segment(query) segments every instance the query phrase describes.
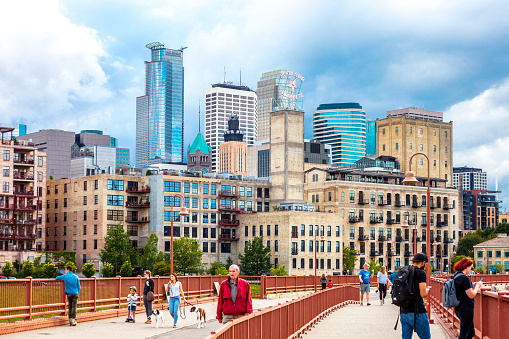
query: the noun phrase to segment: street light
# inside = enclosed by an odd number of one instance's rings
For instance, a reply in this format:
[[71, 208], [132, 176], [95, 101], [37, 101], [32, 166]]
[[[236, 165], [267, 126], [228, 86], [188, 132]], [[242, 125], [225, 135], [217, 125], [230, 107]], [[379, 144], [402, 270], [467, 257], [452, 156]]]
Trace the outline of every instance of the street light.
[[186, 207], [185, 206], [185, 201], [184, 196], [178, 193], [171, 196], [170, 197], [171, 217], [170, 215], [171, 223], [171, 228], [170, 230], [171, 234], [170, 255], [170, 272], [173, 273], [173, 237], [174, 233], [173, 222], [174, 218], [173, 214], [174, 198], [178, 196], [179, 197], [181, 198], [181, 205], [182, 207], [180, 213], [179, 213], [181, 217], [183, 217], [189, 215], [189, 213]]
[[[428, 260], [432, 260], [430, 258], [430, 164], [428, 156], [425, 153], [419, 152], [414, 154], [410, 157], [409, 164], [409, 170], [406, 175], [406, 177], [403, 181], [404, 184], [413, 186], [417, 184], [418, 180], [416, 179], [414, 174], [411, 170], [412, 161], [413, 157], [417, 155], [421, 155], [425, 157], [427, 161], [427, 189], [426, 202], [427, 212], [426, 217], [427, 221], [426, 236], [426, 249]], [[426, 299], [427, 299], [427, 303], [426, 307], [429, 321], [431, 322], [430, 311], [430, 296], [428, 292]], [[430, 286], [430, 275], [431, 277], [430, 263], [428, 263], [427, 268], [427, 286]]]

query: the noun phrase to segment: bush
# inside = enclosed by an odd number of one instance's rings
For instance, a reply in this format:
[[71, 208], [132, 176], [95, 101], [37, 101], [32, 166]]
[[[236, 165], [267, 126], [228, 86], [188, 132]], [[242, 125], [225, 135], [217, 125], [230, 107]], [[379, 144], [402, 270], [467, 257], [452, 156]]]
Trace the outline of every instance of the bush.
[[133, 269], [130, 262], [129, 261], [125, 261], [122, 265], [119, 272], [120, 276], [125, 277], [131, 277], [133, 272]]
[[68, 261], [70, 262], [66, 262], [64, 266], [65, 266], [64, 268], [68, 266], [71, 266], [72, 268], [72, 272], [74, 272], [74, 274], [77, 270], [76, 264], [74, 262]]
[[21, 272], [21, 276], [24, 277], [33, 276], [34, 272], [34, 267], [33, 263], [27, 260], [23, 263], [23, 266]]
[[228, 270], [221, 262], [215, 261], [209, 270], [209, 274], [214, 275], [226, 275], [228, 274]]
[[110, 263], [104, 263], [104, 265], [101, 271], [104, 277], [114, 277], [115, 275], [114, 268], [112, 264]]
[[58, 273], [58, 268], [52, 263], [45, 263], [43, 266], [42, 274], [44, 278], [54, 278]]
[[9, 277], [13, 274], [14, 270], [13, 266], [8, 260], [3, 267], [2, 270], [3, 275], [7, 277]]
[[164, 276], [169, 276], [170, 274], [170, 264], [167, 262], [163, 261], [159, 261], [153, 265], [152, 273], [155, 277], [155, 275]]
[[96, 272], [96, 270], [93, 263], [86, 263], [82, 268], [82, 272], [85, 277], [88, 278], [92, 277]]

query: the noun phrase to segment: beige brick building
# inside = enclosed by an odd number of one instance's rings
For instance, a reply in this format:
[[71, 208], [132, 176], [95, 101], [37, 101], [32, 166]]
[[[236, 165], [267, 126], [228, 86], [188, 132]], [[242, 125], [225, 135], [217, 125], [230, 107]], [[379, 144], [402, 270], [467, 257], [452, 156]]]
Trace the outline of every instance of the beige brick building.
[[[403, 175], [386, 172], [372, 172], [353, 169], [322, 169], [316, 168], [305, 172], [305, 203], [313, 204], [318, 211], [331, 212], [337, 217], [337, 223], [344, 232], [344, 245], [359, 251], [359, 259], [356, 263], [356, 271], [361, 268], [363, 263], [375, 258], [380, 262], [387, 263], [390, 269], [410, 263], [413, 252], [413, 233], [416, 228], [417, 252], [426, 252], [426, 187], [420, 186], [406, 186], [402, 184]], [[456, 245], [459, 237], [459, 219], [458, 190], [445, 189], [445, 179], [431, 179], [431, 237], [432, 241], [431, 258], [434, 267], [438, 269], [442, 248], [444, 260], [444, 268], [448, 265], [450, 256]], [[400, 222], [406, 218], [411, 226], [405, 229]]]
[[239, 141], [227, 141], [229, 142], [224, 142], [219, 145], [218, 162], [218, 173], [231, 173], [235, 175], [240, 175], [247, 176], [247, 143]]
[[[395, 117], [390, 116], [384, 119], [377, 119], [377, 156], [386, 155], [395, 157], [400, 161], [401, 169], [405, 174], [409, 169], [409, 161], [411, 156], [416, 153], [421, 152], [425, 153], [429, 158], [430, 178], [439, 178], [447, 180], [447, 187], [452, 187], [453, 160], [452, 122], [444, 122], [411, 118], [405, 116]], [[416, 176], [427, 177], [427, 163], [423, 156], [416, 156], [413, 160], [412, 169]]]
[[45, 207], [43, 203], [45, 199], [46, 165], [46, 154], [38, 150], [32, 142], [15, 140], [12, 136], [12, 128], [0, 127], [1, 138], [0, 149], [1, 156], [0, 163], [2, 170], [0, 198], [0, 266], [7, 261], [12, 262], [16, 259], [21, 262], [29, 258], [37, 256], [33, 250], [43, 250], [45, 221], [43, 217], [45, 213]]
[[474, 259], [477, 267], [484, 267], [485, 272], [489, 260], [489, 265], [491, 270], [495, 269], [492, 265], [502, 265], [502, 273], [506, 273], [509, 272], [509, 235], [503, 234], [498, 234], [497, 238], [492, 239], [478, 244], [474, 246]]

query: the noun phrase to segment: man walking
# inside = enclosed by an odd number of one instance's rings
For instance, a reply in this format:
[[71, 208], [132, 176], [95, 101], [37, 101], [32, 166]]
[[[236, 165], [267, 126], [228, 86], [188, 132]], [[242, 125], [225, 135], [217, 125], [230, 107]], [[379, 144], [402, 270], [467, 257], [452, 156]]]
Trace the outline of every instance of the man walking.
[[221, 283], [218, 297], [217, 314], [216, 319], [218, 319], [219, 323], [226, 324], [229, 320], [238, 318], [245, 315], [253, 313], [252, 301], [251, 296], [249, 283], [242, 279], [238, 278], [240, 271], [239, 267], [236, 265], [231, 265], [229, 268], [229, 278]]
[[70, 326], [77, 326], [76, 317], [76, 313], [78, 297], [81, 289], [79, 279], [73, 272], [73, 268], [70, 266], [65, 267], [65, 275], [57, 276], [56, 278], [64, 281], [65, 285], [65, 293], [66, 293], [69, 306], [69, 320]]
[[363, 297], [365, 293], [366, 295], [367, 306], [371, 305], [369, 302], [370, 284], [370, 280], [371, 272], [369, 272], [369, 266], [366, 262], [363, 266], [363, 270], [361, 270], [359, 274], [360, 286], [360, 298], [361, 306], [363, 306]]
[[401, 315], [400, 316], [402, 328], [402, 339], [411, 339], [414, 329], [420, 339], [427, 339], [431, 338], [430, 331], [429, 321], [423, 298], [426, 297], [429, 290], [426, 287], [426, 278], [425, 267], [428, 262], [428, 257], [423, 253], [417, 253], [413, 259], [413, 267], [414, 271], [413, 275], [414, 293], [414, 299], [408, 307], [401, 307], [400, 310]]

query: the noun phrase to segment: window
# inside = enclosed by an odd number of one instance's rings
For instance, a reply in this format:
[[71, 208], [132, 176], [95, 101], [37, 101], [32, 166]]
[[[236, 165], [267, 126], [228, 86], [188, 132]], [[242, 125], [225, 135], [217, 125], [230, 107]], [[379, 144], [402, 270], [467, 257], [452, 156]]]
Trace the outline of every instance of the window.
[[83, 205], [87, 205], [87, 196], [84, 196], [83, 199]]
[[97, 239], [94, 239], [94, 249], [97, 249], [98, 247], [98, 243]]
[[275, 225], [275, 236], [278, 236], [278, 225]]
[[94, 185], [94, 189], [96, 189], [97, 191], [98, 187], [98, 180], [95, 180]]
[[395, 145], [395, 149], [398, 150], [399, 149], [399, 145], [397, 142]]
[[98, 230], [97, 224], [95, 225], [94, 226], [94, 235], [97, 235], [98, 233], [97, 234]]
[[247, 197], [252, 197], [252, 187], [247, 187]]
[[121, 210], [107, 210], [107, 220], [115, 220], [122, 221], [123, 219], [123, 211]]
[[116, 206], [123, 206], [124, 204], [124, 197], [120, 195], [107, 195], [107, 205]]
[[83, 221], [86, 221], [87, 219], [87, 211], [83, 211]]
[[88, 182], [86, 181], [83, 182], [84, 185], [83, 190], [86, 191], [87, 191], [87, 186]]
[[192, 208], [198, 208], [198, 199], [196, 198], [192, 198]]
[[3, 166], [3, 176], [5, 177], [9, 177], [10, 175], [10, 167], [8, 166]]
[[[94, 220], [97, 220], [98, 218], [98, 210], [94, 210]], [[64, 216], [66, 214], [64, 211]]]
[[336, 237], [339, 237], [340, 235], [340, 227], [338, 226], [336, 226]]
[[355, 201], [355, 195], [354, 190], [350, 190], [349, 199], [350, 203], [354, 203]]
[[116, 180], [108, 179], [107, 189], [110, 190], [116, 190], [123, 191], [124, 189], [124, 181], [120, 180]]
[[278, 252], [278, 240], [275, 240], [275, 244], [274, 248], [275, 252]]
[[97, 205], [98, 203], [98, 195], [95, 195], [94, 198], [94, 204]]
[[327, 226], [327, 236], [329, 236], [330, 238], [331, 234], [331, 226]]
[[382, 129], [382, 134], [385, 135], [385, 128]]
[[445, 138], [447, 138], [448, 134], [447, 130], [446, 132], [445, 130]]
[[198, 185], [197, 183], [193, 183], [192, 186], [192, 192], [193, 194], [197, 194], [198, 192]]
[[398, 131], [398, 127], [395, 127], [395, 132], [397, 135]]
[[412, 131], [412, 126], [410, 126], [409, 128], [409, 132], [411, 135]]
[[445, 153], [447, 153], [448, 152], [447, 145], [445, 148]]
[[338, 241], [336, 241], [336, 252], [339, 253], [340, 251], [340, 242]]
[[211, 184], [211, 195], [216, 195], [216, 186], [215, 184]]
[[204, 253], [208, 253], [208, 244], [207, 242], [203, 242], [203, 251]]
[[[9, 161], [10, 159], [10, 150], [4, 150], [3, 153], [3, 160], [5, 161]], [[41, 166], [43, 165], [38, 165]]]
[[164, 181], [164, 191], [169, 192], [180, 192], [181, 190], [181, 183], [179, 182], [168, 181]]
[[184, 193], [189, 193], [190, 191], [190, 183], [186, 183], [188, 182], [184, 183]]
[[271, 234], [270, 229], [270, 225], [267, 225], [267, 236], [270, 236]]
[[385, 145], [384, 143], [382, 149], [383, 147], [383, 151], [385, 151]]
[[86, 249], [86, 240], [83, 240], [83, 249]]
[[[423, 130], [421, 127], [419, 130], [419, 134], [422, 135], [423, 134]], [[396, 265], [396, 267], [397, 267], [397, 266]]]
[[203, 187], [203, 194], [209, 194], [209, 186], [208, 184], [204, 184]]
[[203, 208], [203, 209], [207, 209], [209, 208], [208, 199], [206, 198], [204, 198], [202, 202]]
[[409, 143], [409, 150], [412, 150], [412, 143]]

